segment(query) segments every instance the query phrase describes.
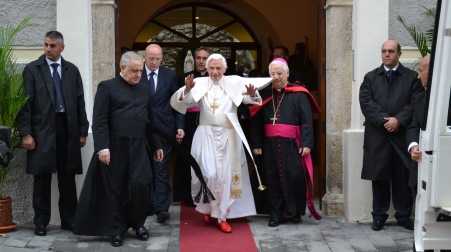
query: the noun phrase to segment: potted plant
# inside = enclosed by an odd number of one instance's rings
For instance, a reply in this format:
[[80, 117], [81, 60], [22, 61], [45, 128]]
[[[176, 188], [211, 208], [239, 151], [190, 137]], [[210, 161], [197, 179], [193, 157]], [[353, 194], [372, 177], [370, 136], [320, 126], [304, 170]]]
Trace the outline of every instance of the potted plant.
[[[2, 161], [0, 165], [0, 233], [5, 233], [15, 228], [15, 224], [12, 221], [12, 208], [11, 199], [6, 193], [6, 185], [9, 167], [7, 161], [12, 158], [11, 154], [15, 148], [19, 146], [20, 138], [15, 128], [15, 122], [17, 114], [25, 103], [27, 99], [26, 95], [23, 89], [21, 72], [12, 55], [12, 45], [18, 32], [27, 27], [30, 19], [26, 18], [16, 25], [8, 25], [0, 27], [0, 135], [3, 148]], [[9, 153], [6, 149], [4, 148], [9, 148]]]

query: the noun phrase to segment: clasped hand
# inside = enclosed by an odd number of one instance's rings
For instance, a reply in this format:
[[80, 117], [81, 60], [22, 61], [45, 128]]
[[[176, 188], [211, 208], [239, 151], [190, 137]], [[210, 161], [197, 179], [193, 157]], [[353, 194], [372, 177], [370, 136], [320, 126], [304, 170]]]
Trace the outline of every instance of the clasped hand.
[[384, 120], [386, 120], [385, 124], [384, 122], [384, 127], [388, 132], [392, 133], [398, 131], [400, 124], [397, 118], [395, 117], [384, 117]]

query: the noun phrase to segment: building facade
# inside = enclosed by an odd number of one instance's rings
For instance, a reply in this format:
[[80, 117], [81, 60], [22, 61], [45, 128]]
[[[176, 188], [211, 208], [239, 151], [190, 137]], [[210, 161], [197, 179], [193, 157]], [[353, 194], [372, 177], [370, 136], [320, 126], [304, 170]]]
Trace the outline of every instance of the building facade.
[[[88, 118], [92, 116], [93, 99], [97, 84], [102, 80], [113, 77], [117, 71], [117, 63], [122, 50], [142, 50], [144, 45], [150, 41], [158, 41], [163, 43], [166, 55], [174, 54], [172, 64], [167, 58], [165, 63], [175, 66], [185, 52], [200, 45], [210, 47], [219, 52], [225, 53], [237, 70], [242, 70], [240, 59], [246, 56], [250, 61], [242, 66], [266, 69], [271, 47], [284, 44], [293, 53], [296, 43], [306, 43], [307, 54], [314, 69], [317, 83], [314, 93], [321, 105], [321, 113], [315, 118], [316, 144], [315, 154], [316, 184], [315, 195], [321, 200], [323, 213], [333, 216], [344, 216], [350, 221], [370, 221], [371, 197], [371, 184], [360, 179], [363, 139], [363, 120], [358, 101], [358, 91], [364, 74], [380, 65], [380, 46], [384, 40], [391, 38], [399, 40], [404, 49], [400, 61], [413, 68], [419, 56], [414, 43], [397, 19], [398, 15], [423, 29], [430, 20], [422, 14], [423, 6], [430, 7], [435, 4], [435, 0], [383, 0], [379, 1], [351, 0], [281, 0], [276, 3], [253, 0], [190, 1], [180, 0], [156, 0], [152, 1], [132, 0], [43, 0], [39, 1], [21, 0], [0, 0], [0, 24], [14, 24], [27, 16], [31, 17], [31, 25], [18, 35], [14, 52], [19, 64], [26, 64], [42, 54], [42, 40], [46, 31], [56, 29], [64, 34], [66, 47], [62, 55], [79, 67], [83, 78]], [[32, 216], [31, 201], [32, 178], [24, 174], [23, 152], [11, 174], [10, 193], [14, 200], [15, 218], [18, 223], [30, 222]], [[92, 154], [92, 138], [82, 150], [85, 170]], [[54, 181], [53, 199], [57, 199], [56, 181]], [[52, 214], [52, 223], [58, 223], [58, 214]], [[53, 200], [53, 209], [57, 212], [57, 200]], [[78, 181], [80, 189], [83, 179], [81, 175]]]

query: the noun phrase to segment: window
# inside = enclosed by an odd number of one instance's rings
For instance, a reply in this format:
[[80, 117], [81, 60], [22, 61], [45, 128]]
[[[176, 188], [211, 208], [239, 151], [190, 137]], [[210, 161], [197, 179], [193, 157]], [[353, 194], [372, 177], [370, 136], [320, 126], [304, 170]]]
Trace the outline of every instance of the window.
[[206, 4], [192, 4], [188, 5], [180, 5], [162, 12], [158, 14], [145, 25], [136, 38], [133, 48], [135, 50], [144, 50], [147, 45], [152, 42], [156, 42], [162, 46], [164, 51], [164, 59], [163, 64], [178, 71], [178, 74], [183, 74], [183, 63], [189, 49], [194, 54], [194, 50], [199, 47], [207, 47], [214, 53], [220, 53], [228, 60], [228, 68], [229, 74], [235, 74], [246, 75], [260, 64], [260, 47], [252, 33], [240, 19], [231, 13]]

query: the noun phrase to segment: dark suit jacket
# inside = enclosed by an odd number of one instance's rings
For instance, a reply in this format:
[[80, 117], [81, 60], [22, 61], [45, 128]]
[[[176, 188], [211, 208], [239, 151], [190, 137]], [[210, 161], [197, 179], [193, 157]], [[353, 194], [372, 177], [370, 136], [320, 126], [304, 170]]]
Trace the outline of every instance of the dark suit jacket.
[[[184, 129], [184, 116], [171, 108], [170, 103], [170, 99], [172, 95], [179, 88], [176, 75], [174, 71], [165, 67], [159, 66], [156, 94], [150, 96], [149, 108], [152, 128], [165, 138], [175, 138], [176, 133], [176, 129]], [[147, 78], [148, 74], [145, 67], [140, 81], [149, 86], [149, 82]]]
[[420, 129], [423, 125], [425, 122], [426, 110], [425, 112], [426, 93], [427, 92], [423, 91], [419, 93], [415, 96], [414, 103], [412, 106], [413, 110], [412, 115], [412, 120], [406, 131], [406, 141], [408, 145], [412, 142], [418, 142], [419, 140], [419, 133]]
[[[413, 142], [419, 143], [419, 137], [420, 129], [426, 126], [427, 113], [426, 108], [426, 96], [427, 94], [425, 90], [421, 91], [415, 98], [413, 108], [412, 120], [406, 132], [406, 140], [408, 145]], [[417, 182], [418, 166], [417, 162], [413, 161], [410, 167], [409, 184], [412, 187], [416, 187]], [[451, 127], [451, 98], [449, 102], [447, 121], [447, 125]]]
[[[56, 172], [56, 140], [55, 117], [55, 98], [52, 79], [49, 67], [43, 55], [38, 59], [28, 64], [23, 71], [24, 87], [29, 98], [27, 102], [20, 112], [17, 119], [18, 129], [22, 136], [29, 134], [34, 137], [36, 144], [36, 150], [28, 151], [27, 160], [27, 172], [33, 174], [38, 174]], [[62, 58], [61, 62], [62, 80], [62, 90], [64, 98], [67, 123], [68, 137], [67, 141], [68, 147], [67, 160], [65, 169], [69, 172], [82, 173], [81, 155], [80, 148], [80, 136], [87, 136], [89, 124], [86, 115], [82, 80], [78, 69], [76, 66]]]
[[[419, 133], [421, 128], [425, 122], [425, 118], [426, 114], [425, 111], [426, 93], [423, 89], [423, 91], [417, 94], [414, 100], [414, 104], [411, 106], [413, 107], [412, 120], [406, 131], [406, 141], [407, 145], [413, 142], [419, 143]], [[417, 180], [418, 169], [418, 165], [416, 161], [411, 160], [411, 164], [409, 167], [410, 174], [409, 175], [409, 184], [412, 188], [416, 188]]]
[[[407, 146], [405, 132], [411, 121], [412, 113], [412, 109], [411, 105], [414, 97], [422, 88], [417, 77], [417, 73], [400, 64], [391, 84], [387, 82], [385, 71], [382, 65], [365, 75], [364, 80], [360, 88], [359, 99], [362, 112], [365, 116], [364, 148], [362, 179], [375, 180], [388, 180], [391, 176], [392, 155], [398, 155], [407, 168], [410, 159], [406, 152]], [[400, 123], [400, 127], [397, 132], [391, 133], [385, 130], [384, 125], [385, 122], [384, 117], [392, 117], [396, 117]]]

